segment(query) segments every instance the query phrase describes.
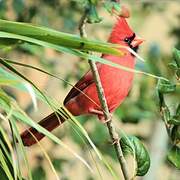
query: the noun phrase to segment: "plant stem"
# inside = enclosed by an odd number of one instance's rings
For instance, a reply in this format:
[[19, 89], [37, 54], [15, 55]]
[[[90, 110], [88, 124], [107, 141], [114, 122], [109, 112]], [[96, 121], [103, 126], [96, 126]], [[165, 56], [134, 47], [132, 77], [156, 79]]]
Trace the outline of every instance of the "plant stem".
[[[89, 63], [93, 76], [96, 86], [100, 103], [103, 110], [104, 115], [107, 127], [112, 141], [112, 143], [114, 146], [117, 157], [120, 164], [121, 170], [123, 174], [125, 180], [130, 180], [129, 174], [128, 171], [128, 167], [125, 159], [120, 145], [119, 140], [120, 139], [118, 133], [116, 132], [114, 124], [112, 122], [112, 117], [109, 111], [103, 88], [101, 82], [97, 67], [95, 62], [90, 60], [89, 59]], [[87, 37], [85, 29], [86, 19], [87, 12], [86, 10], [80, 21], [79, 28], [80, 33], [81, 37]]]

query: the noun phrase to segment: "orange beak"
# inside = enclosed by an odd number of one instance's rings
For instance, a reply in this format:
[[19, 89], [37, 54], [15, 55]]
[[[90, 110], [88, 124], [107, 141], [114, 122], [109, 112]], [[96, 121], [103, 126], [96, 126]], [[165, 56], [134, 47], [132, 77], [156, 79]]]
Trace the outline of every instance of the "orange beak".
[[132, 47], [136, 47], [145, 41], [145, 40], [137, 36], [136, 36], [132, 42], [131, 43]]

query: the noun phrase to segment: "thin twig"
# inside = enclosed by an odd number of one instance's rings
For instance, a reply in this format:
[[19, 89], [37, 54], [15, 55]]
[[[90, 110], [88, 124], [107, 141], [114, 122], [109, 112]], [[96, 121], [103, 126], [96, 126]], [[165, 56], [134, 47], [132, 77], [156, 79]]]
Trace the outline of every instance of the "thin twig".
[[[117, 132], [116, 132], [114, 124], [112, 122], [112, 117], [110, 113], [108, 108], [107, 103], [104, 92], [101, 82], [97, 67], [94, 61], [89, 60], [89, 64], [91, 69], [96, 86], [101, 106], [102, 107], [105, 119], [110, 136], [112, 140], [112, 145], [113, 143], [116, 153], [117, 157], [119, 161], [122, 172], [125, 180], [129, 180], [130, 179], [128, 171], [128, 167], [126, 163], [126, 161], [123, 155], [121, 147], [119, 141], [119, 137]], [[79, 27], [80, 35], [83, 37], [87, 37], [86, 34], [85, 28], [87, 11], [86, 10], [80, 21]]]

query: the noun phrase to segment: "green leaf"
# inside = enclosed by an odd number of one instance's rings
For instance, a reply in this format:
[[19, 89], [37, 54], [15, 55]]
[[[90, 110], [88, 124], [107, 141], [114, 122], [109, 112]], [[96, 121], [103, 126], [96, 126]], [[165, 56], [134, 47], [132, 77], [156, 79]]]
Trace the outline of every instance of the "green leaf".
[[147, 172], [149, 170], [150, 164], [150, 158], [148, 153], [146, 149], [139, 139], [134, 136], [123, 136], [120, 141], [120, 142], [122, 149], [124, 155], [130, 154], [134, 156], [137, 164], [136, 175], [140, 176], [144, 176]]
[[102, 18], [99, 17], [96, 7], [94, 4], [90, 3], [88, 7], [87, 16], [87, 22], [90, 23], [98, 23], [102, 21]]
[[168, 121], [169, 124], [180, 125], [180, 120], [173, 118]]
[[172, 117], [168, 122], [169, 124], [180, 125], [180, 104], [179, 104], [176, 110], [176, 113], [174, 117], [173, 115], [173, 119]]
[[176, 75], [178, 78], [179, 80], [180, 76], [180, 50], [179, 50], [175, 48], [173, 50], [173, 54], [174, 62], [169, 64], [170, 67], [175, 71]]
[[179, 69], [178, 68], [175, 62], [171, 62], [173, 63], [169, 63], [168, 65], [171, 69], [175, 70]]
[[173, 146], [171, 150], [169, 152], [167, 157], [168, 159], [176, 168], [180, 169], [180, 148], [176, 146]]
[[0, 103], [2, 100], [3, 104], [5, 104], [10, 107], [10, 101], [11, 103], [9, 96], [7, 96], [7, 95], [0, 87]]
[[[17, 168], [13, 166], [13, 164], [11, 154], [9, 147], [7, 143], [9, 143], [10, 145], [10, 141], [8, 142], [7, 142], [8, 140], [6, 133], [5, 133], [3, 128], [1, 126], [0, 128], [0, 156], [3, 156], [7, 165], [8, 166], [4, 166], [2, 162], [0, 162], [0, 179], [5, 180], [3, 179], [7, 180], [8, 178], [8, 177], [13, 176], [14, 178], [14, 168]], [[9, 175], [10, 172], [10, 176]], [[6, 169], [7, 168], [9, 169]]]
[[179, 125], [175, 125], [172, 129], [171, 134], [171, 138], [174, 144], [178, 144], [180, 141], [180, 126]]
[[13, 180], [14, 179], [12, 174], [10, 170], [10, 166], [9, 168], [7, 161], [6, 162], [6, 158], [3, 153], [1, 149], [0, 150], [0, 165], [4, 171], [7, 176], [9, 180]]
[[4, 171], [3, 167], [0, 166], [0, 179], [3, 180], [8, 180], [8, 178], [5, 172]]
[[0, 50], [2, 51], [3, 49], [3, 52], [5, 48], [9, 48], [10, 50], [11, 46], [14, 46], [16, 44], [20, 43], [19, 40], [15, 39], [13, 39], [1, 38], [0, 43]]
[[120, 12], [121, 8], [120, 3], [118, 2], [113, 1], [109, 0], [107, 0], [104, 2], [104, 6], [106, 10], [110, 13], [112, 13], [113, 10], [116, 10], [114, 11]]
[[173, 50], [173, 56], [178, 68], [180, 68], [180, 50], [179, 50], [175, 48]]
[[176, 85], [171, 83], [170, 81], [166, 81], [162, 79], [161, 78], [158, 82], [157, 87], [158, 91], [162, 93], [170, 93], [175, 91], [176, 89]]
[[176, 115], [179, 119], [180, 115], [180, 104], [179, 104], [176, 110]]
[[[46, 27], [35, 26], [27, 23], [13, 22], [12, 21], [0, 20], [0, 37], [4, 39], [4, 38], [9, 39], [7, 38], [14, 39], [19, 39], [25, 41], [29, 41], [26, 39], [31, 38], [31, 42], [36, 44], [37, 40], [40, 40], [47, 43], [51, 43], [54, 45], [56, 45], [70, 48], [83, 50], [88, 51], [93, 51], [105, 53], [110, 54], [121, 55], [125, 54], [116, 48], [118, 47], [118, 46], [114, 44], [101, 42], [99, 41], [94, 41], [79, 37], [79, 36], [66, 33], [57, 31]], [[6, 34], [9, 33], [11, 34]]]

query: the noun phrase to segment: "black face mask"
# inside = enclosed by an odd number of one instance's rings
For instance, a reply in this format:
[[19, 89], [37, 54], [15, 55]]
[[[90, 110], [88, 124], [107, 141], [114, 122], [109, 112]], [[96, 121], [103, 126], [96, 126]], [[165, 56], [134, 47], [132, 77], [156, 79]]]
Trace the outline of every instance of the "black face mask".
[[129, 46], [129, 47], [135, 51], [136, 53], [137, 51], [139, 47], [140, 46], [133, 47], [131, 44], [131, 43], [134, 39], [136, 35], [135, 34], [134, 32], [133, 35], [124, 39], [124, 43], [125, 41]]

